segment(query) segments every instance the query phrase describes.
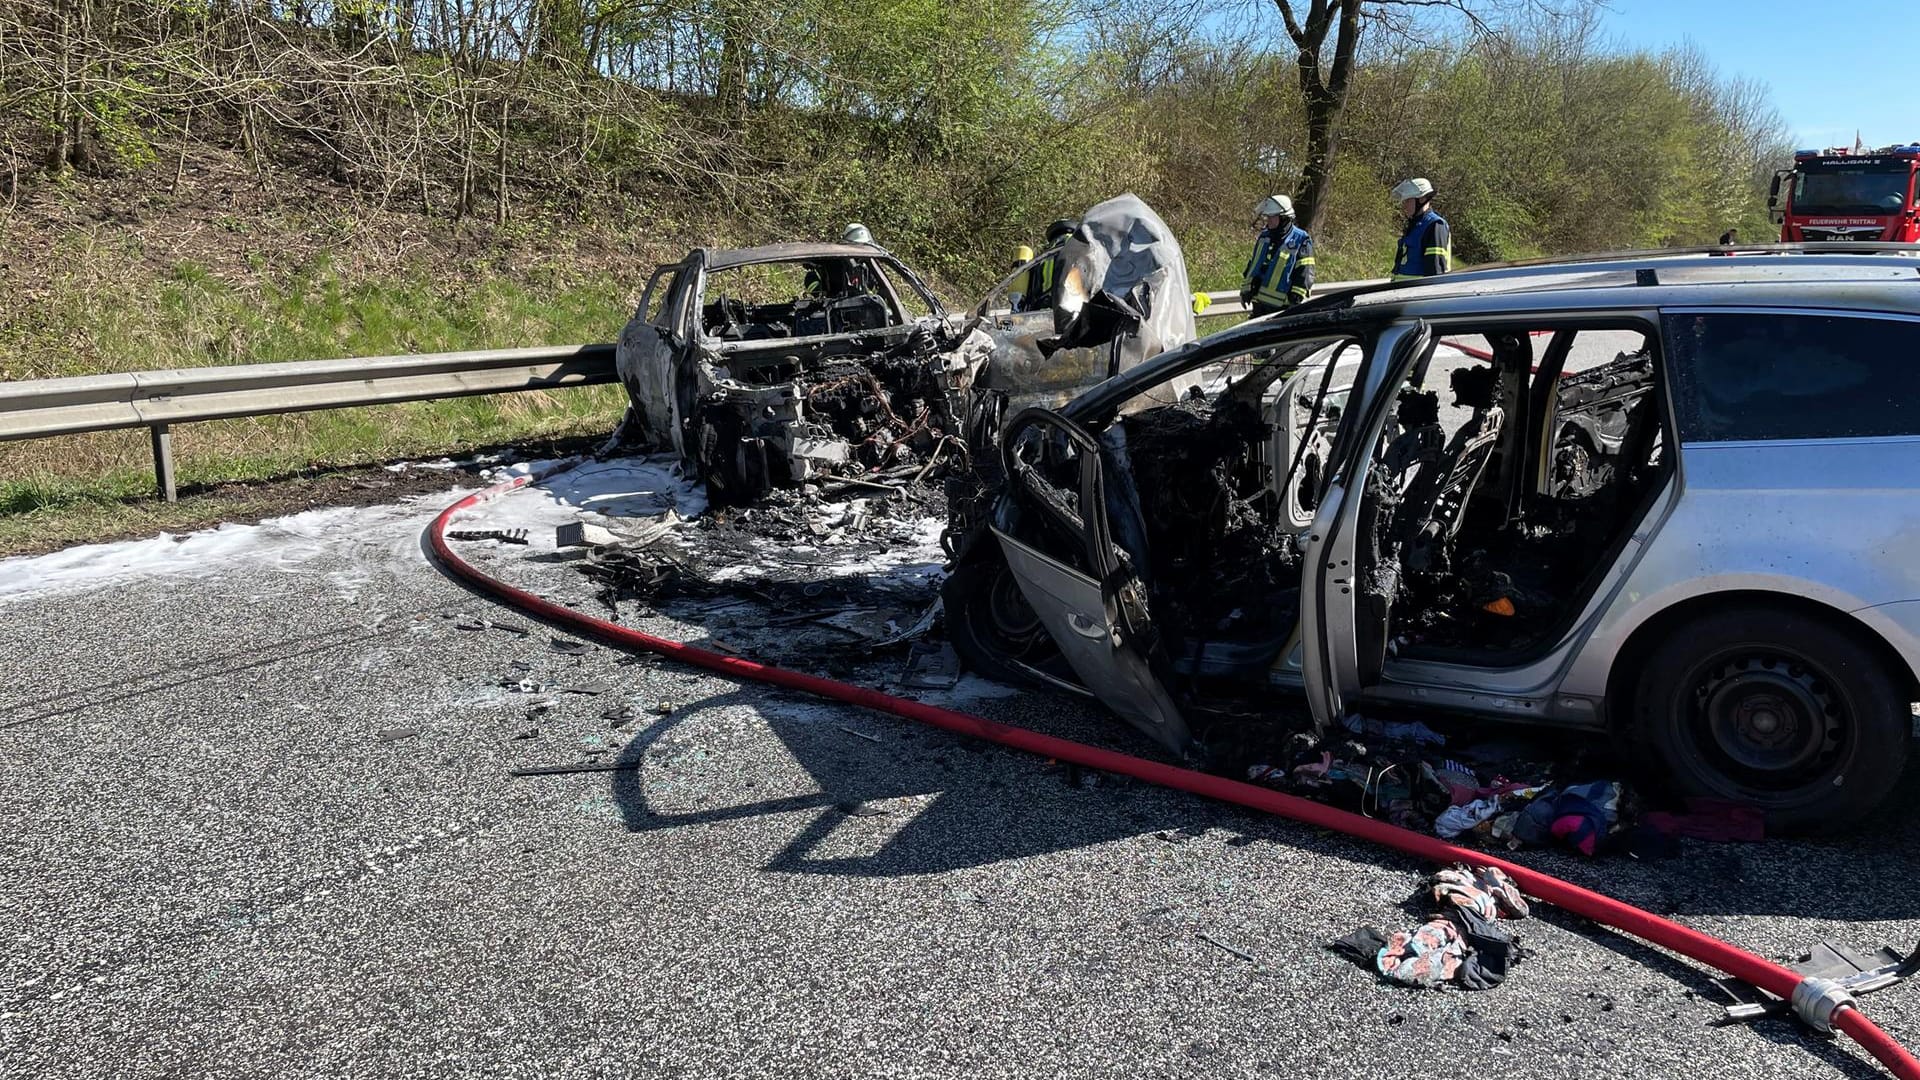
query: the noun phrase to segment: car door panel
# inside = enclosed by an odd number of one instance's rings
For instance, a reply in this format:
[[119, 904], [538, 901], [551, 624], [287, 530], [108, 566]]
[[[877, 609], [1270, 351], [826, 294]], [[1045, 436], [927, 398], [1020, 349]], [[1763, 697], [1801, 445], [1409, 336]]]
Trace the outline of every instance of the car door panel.
[[1379, 337], [1371, 354], [1387, 361], [1366, 363], [1360, 372], [1358, 400], [1351, 400], [1343, 421], [1334, 470], [1307, 537], [1302, 602], [1303, 669], [1309, 706], [1316, 728], [1324, 731], [1341, 719], [1348, 704], [1357, 698], [1375, 662], [1361, 653], [1383, 645], [1387, 612], [1364, 607], [1363, 594], [1393, 591], [1378, 576], [1395, 574], [1398, 567], [1373, 564], [1369, 557], [1371, 525], [1362, 512], [1372, 510], [1365, 498], [1369, 468], [1394, 404], [1391, 388], [1399, 386], [1405, 372], [1432, 350], [1433, 336], [1422, 322], [1392, 326]]
[[1117, 627], [1100, 583], [995, 529], [1009, 566], [1023, 594], [1074, 671], [1088, 688], [1122, 719], [1177, 754], [1187, 753], [1192, 739], [1184, 719], [1146, 660], [1132, 649]]

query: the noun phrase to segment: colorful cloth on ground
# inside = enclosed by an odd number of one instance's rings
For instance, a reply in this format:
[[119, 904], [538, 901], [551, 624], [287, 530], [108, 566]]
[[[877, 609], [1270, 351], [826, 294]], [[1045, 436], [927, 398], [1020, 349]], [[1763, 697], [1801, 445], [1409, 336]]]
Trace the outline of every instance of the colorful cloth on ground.
[[1450, 806], [1440, 814], [1434, 823], [1434, 834], [1445, 839], [1452, 839], [1465, 832], [1471, 831], [1481, 823], [1489, 820], [1499, 814], [1501, 806], [1500, 799], [1496, 797], [1477, 800], [1461, 805]]
[[1418, 987], [1436, 987], [1452, 979], [1465, 959], [1465, 944], [1456, 926], [1445, 917], [1436, 917], [1413, 931], [1398, 931], [1392, 934], [1376, 956], [1376, 968], [1383, 976], [1393, 981]]

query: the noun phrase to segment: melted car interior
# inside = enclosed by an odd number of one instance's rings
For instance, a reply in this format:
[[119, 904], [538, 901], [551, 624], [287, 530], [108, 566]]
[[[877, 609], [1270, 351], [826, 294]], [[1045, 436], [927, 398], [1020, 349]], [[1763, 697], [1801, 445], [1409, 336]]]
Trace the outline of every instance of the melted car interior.
[[[1374, 626], [1375, 667], [1391, 655], [1492, 666], [1513, 665], [1546, 651], [1564, 634], [1667, 476], [1664, 396], [1655, 377], [1655, 341], [1638, 326], [1614, 325], [1447, 329], [1394, 395], [1364, 486], [1360, 627]], [[1217, 366], [1203, 393], [1092, 424], [1099, 448], [1098, 481], [1090, 484], [1083, 450], [1044, 423], [1015, 424], [1008, 430], [1008, 463], [1026, 504], [1008, 523], [1016, 536], [1114, 588], [1123, 619], [1133, 590], [1130, 634], [1191, 697], [1235, 683], [1265, 682], [1290, 654], [1300, 613], [1302, 544], [1340, 439], [1360, 425], [1343, 414], [1364, 344], [1356, 339], [1322, 339], [1232, 356]], [[1110, 551], [1090, 542], [1082, 511], [1096, 497], [1105, 505]]]
[[1664, 397], [1655, 378], [1655, 338], [1638, 326], [1604, 325], [1441, 330], [1442, 345], [1398, 391], [1384, 451], [1375, 455], [1363, 506], [1363, 524], [1370, 524], [1375, 580], [1361, 582], [1368, 599], [1387, 608], [1385, 645], [1399, 656], [1491, 666], [1516, 665], [1548, 651], [1571, 626], [1667, 477]]
[[705, 337], [725, 342], [757, 341], [855, 333], [899, 326], [902, 322], [872, 259], [822, 257], [798, 262], [752, 264], [708, 273], [701, 313], [702, 330]]

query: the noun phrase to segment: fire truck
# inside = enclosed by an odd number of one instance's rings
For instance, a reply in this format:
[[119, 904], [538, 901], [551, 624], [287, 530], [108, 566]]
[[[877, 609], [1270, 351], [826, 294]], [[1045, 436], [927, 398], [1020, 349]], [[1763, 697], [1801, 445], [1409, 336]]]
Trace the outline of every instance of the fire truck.
[[1916, 167], [1920, 165], [1920, 144], [1888, 146], [1877, 150], [1839, 148], [1795, 151], [1793, 168], [1780, 170], [1774, 175], [1767, 204], [1775, 222], [1781, 225], [1781, 242], [1875, 241], [1920, 242], [1920, 192], [1914, 190]]

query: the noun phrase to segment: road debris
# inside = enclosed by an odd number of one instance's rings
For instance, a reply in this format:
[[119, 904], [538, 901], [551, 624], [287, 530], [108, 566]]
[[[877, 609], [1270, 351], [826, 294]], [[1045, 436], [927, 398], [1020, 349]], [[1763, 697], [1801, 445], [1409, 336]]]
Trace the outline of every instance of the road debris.
[[871, 742], [878, 743], [883, 742], [879, 737], [845, 726], [841, 726], [839, 730], [843, 732]]
[[528, 531], [522, 527], [513, 529], [468, 529], [450, 530], [445, 534], [449, 539], [463, 541], [474, 541], [493, 540], [508, 544], [523, 545], [528, 544]]
[[494, 629], [524, 637], [529, 636], [531, 632], [528, 628], [517, 624], [495, 621], [484, 617], [477, 619], [459, 621], [455, 624], [457, 629], [468, 631], [482, 631]]
[[376, 734], [379, 741], [388, 742], [419, 736], [425, 729], [417, 727], [383, 729]]
[[1259, 962], [1256, 957], [1234, 946], [1213, 937], [1205, 932], [1196, 932], [1196, 938], [1202, 942], [1213, 946], [1249, 963], [1258, 964]]
[[541, 776], [604, 772], [629, 772], [638, 771], [641, 767], [641, 761], [614, 761], [612, 762], [585, 762], [566, 764], [527, 766], [510, 769], [507, 775], [515, 777]]
[[960, 660], [950, 645], [943, 643], [913, 642], [900, 683], [905, 687], [949, 690], [958, 683], [961, 675]]
[[1327, 946], [1395, 983], [1428, 989], [1450, 984], [1469, 990], [1488, 990], [1500, 984], [1526, 953], [1505, 923], [1530, 916], [1530, 906], [1513, 880], [1498, 868], [1455, 865], [1435, 873], [1422, 888], [1436, 912], [1418, 927], [1386, 935], [1370, 927], [1358, 928]]

